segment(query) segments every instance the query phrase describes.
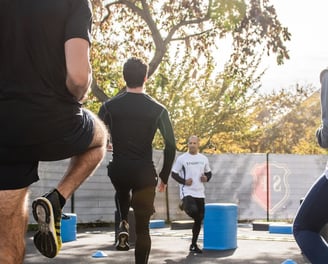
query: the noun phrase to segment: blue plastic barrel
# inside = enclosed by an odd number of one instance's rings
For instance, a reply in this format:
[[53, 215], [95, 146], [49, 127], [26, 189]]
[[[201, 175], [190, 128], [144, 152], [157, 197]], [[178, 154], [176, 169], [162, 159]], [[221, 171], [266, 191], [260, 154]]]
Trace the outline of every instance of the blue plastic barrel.
[[237, 248], [237, 232], [238, 212], [238, 208], [236, 204], [228, 203], [210, 203], [205, 205], [204, 228], [204, 249], [211, 250], [224, 250], [233, 249]]
[[72, 213], [66, 213], [62, 215], [61, 224], [61, 234], [62, 242], [67, 242], [76, 240], [77, 228], [77, 215]]

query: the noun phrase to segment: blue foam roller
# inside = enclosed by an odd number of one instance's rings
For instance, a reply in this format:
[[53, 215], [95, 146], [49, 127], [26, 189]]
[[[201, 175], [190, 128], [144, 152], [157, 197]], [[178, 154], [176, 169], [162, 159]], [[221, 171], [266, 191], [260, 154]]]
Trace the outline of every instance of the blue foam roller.
[[150, 228], [164, 228], [165, 226], [165, 221], [163, 220], [150, 220], [149, 227]]
[[273, 233], [286, 234], [290, 234], [294, 233], [292, 231], [292, 224], [270, 224], [269, 227], [269, 233]]

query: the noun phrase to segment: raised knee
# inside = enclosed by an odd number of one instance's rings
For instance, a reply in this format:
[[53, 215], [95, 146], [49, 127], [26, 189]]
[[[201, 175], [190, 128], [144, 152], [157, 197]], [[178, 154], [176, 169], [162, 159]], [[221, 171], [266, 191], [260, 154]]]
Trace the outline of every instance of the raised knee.
[[193, 218], [194, 218], [194, 219], [199, 217], [198, 210], [196, 207], [188, 207], [190, 208], [186, 208], [185, 211], [187, 214], [188, 215]]
[[93, 114], [94, 118], [93, 135], [93, 139], [91, 144], [90, 147], [101, 147], [105, 149], [106, 151], [107, 141], [109, 138], [109, 134], [107, 129], [105, 125], [101, 119]]

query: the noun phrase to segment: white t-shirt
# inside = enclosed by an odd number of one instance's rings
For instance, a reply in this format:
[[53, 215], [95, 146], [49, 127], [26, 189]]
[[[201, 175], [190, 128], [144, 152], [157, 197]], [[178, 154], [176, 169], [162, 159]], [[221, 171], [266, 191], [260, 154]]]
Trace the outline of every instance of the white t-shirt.
[[210, 172], [210, 168], [208, 159], [205, 155], [198, 153], [193, 155], [187, 152], [178, 157], [175, 162], [173, 166], [172, 171], [179, 174], [181, 178], [186, 179], [192, 179], [192, 185], [189, 186], [185, 185], [179, 184], [180, 188], [180, 197], [181, 199], [186, 196], [191, 196], [197, 198], [205, 198], [205, 191], [204, 184], [200, 178], [204, 173]]

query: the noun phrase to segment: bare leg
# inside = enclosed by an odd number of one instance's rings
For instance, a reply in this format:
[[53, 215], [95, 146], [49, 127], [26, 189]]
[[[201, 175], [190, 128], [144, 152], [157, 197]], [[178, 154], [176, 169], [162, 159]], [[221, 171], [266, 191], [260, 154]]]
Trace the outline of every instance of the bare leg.
[[[56, 189], [67, 200], [72, 194], [95, 170], [99, 165], [104, 157], [106, 152], [107, 133], [107, 129], [100, 119], [90, 112], [94, 116], [93, 137], [92, 141], [88, 148], [85, 152], [71, 158], [68, 168], [58, 185]], [[41, 254], [49, 258], [55, 257], [61, 249], [62, 243], [60, 235], [61, 207], [60, 198], [56, 192], [51, 192], [45, 196], [40, 197], [33, 201], [32, 206], [34, 219], [38, 222], [39, 229], [34, 236], [34, 244]]]
[[75, 156], [71, 158], [69, 166], [65, 174], [59, 183], [57, 189], [65, 199], [68, 199], [77, 188], [94, 172], [101, 162], [105, 155], [106, 151], [107, 134], [107, 130], [103, 123], [95, 116], [94, 137], [87, 151], [79, 155]]
[[12, 190], [8, 190], [0, 191], [0, 215], [1, 219], [0, 226], [0, 264], [19, 264], [23, 263], [25, 252], [25, 235], [27, 226], [28, 218], [27, 202], [28, 200], [28, 188], [22, 188], [24, 189]]

